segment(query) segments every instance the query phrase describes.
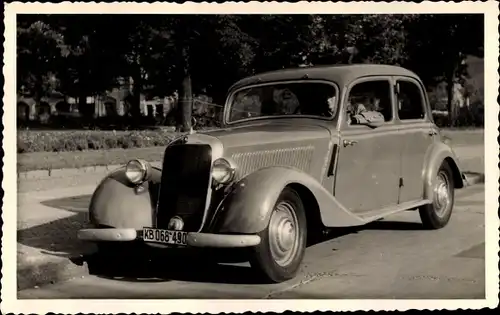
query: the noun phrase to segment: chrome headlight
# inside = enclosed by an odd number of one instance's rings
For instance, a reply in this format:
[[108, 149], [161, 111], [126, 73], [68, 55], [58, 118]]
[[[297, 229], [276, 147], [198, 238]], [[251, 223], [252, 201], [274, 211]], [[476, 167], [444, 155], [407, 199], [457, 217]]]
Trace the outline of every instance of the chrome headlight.
[[231, 162], [223, 158], [219, 158], [213, 163], [212, 172], [212, 176], [215, 181], [220, 184], [224, 185], [229, 183], [235, 178], [236, 168]]
[[125, 174], [128, 180], [133, 184], [138, 185], [146, 181], [151, 173], [150, 166], [148, 162], [138, 159], [134, 159], [129, 161], [126, 166]]

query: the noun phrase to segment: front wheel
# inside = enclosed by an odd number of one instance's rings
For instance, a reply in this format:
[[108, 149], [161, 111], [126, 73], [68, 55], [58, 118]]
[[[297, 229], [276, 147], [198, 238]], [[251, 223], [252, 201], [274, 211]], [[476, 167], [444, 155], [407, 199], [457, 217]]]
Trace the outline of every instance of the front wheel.
[[258, 272], [260, 276], [271, 282], [282, 282], [294, 278], [298, 271], [305, 253], [307, 230], [305, 211], [303, 204], [298, 194], [293, 190], [289, 188], [285, 188], [280, 195], [272, 211], [267, 228], [260, 232], [261, 243], [252, 249], [250, 260], [251, 266]]
[[424, 227], [428, 229], [438, 229], [446, 226], [450, 219], [454, 203], [454, 187], [453, 174], [449, 165], [445, 160], [439, 169], [434, 182], [433, 191], [434, 196], [431, 204], [425, 205], [419, 208], [419, 213]]

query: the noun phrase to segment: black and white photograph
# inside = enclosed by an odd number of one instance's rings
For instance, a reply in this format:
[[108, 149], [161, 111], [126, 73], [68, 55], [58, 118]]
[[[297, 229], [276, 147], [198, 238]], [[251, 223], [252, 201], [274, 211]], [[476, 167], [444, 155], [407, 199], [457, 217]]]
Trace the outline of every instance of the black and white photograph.
[[5, 7], [3, 142], [2, 312], [136, 313], [350, 310], [472, 309], [498, 306], [498, 180], [499, 176], [498, 115], [498, 4], [494, 1], [463, 3], [355, 3], [155, 3], [7, 3]]

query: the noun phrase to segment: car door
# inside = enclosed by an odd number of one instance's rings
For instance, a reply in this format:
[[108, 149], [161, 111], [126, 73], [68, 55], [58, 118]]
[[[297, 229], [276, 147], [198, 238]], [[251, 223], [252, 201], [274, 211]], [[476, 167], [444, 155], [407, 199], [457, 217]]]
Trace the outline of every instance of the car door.
[[[370, 77], [360, 79], [349, 86], [343, 105], [342, 113], [340, 117], [339, 128], [340, 137], [338, 162], [336, 172], [334, 194], [339, 202], [349, 210], [360, 215], [376, 212], [390, 206], [396, 206], [398, 201], [400, 166], [400, 147], [397, 124], [394, 123], [394, 114], [395, 102], [393, 92], [392, 77]], [[374, 128], [364, 125], [354, 125], [348, 123], [347, 107], [350, 101], [355, 102], [359, 96], [374, 95], [380, 99], [381, 110], [379, 110], [384, 116], [384, 125]]]
[[397, 116], [402, 143], [401, 148], [402, 163], [401, 166], [401, 184], [399, 202], [401, 203], [422, 200], [423, 194], [424, 180], [422, 174], [427, 151], [434, 141], [437, 134], [429, 118], [430, 111], [422, 84], [418, 81], [412, 78], [404, 77], [395, 77], [396, 90], [395, 88], [397, 103]]

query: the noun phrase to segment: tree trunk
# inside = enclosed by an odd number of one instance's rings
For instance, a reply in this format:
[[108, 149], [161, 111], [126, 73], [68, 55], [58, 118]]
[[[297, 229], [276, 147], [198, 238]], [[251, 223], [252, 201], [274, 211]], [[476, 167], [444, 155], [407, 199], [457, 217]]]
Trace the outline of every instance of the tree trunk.
[[81, 115], [82, 121], [84, 125], [89, 125], [92, 123], [95, 112], [95, 104], [87, 104], [87, 97], [92, 96], [89, 88], [91, 83], [91, 79], [83, 69], [79, 74], [78, 83], [78, 87], [77, 91], [78, 93], [77, 97], [78, 107], [79, 112]]
[[449, 126], [453, 126], [455, 122], [455, 114], [453, 98], [454, 94], [453, 92], [454, 90], [454, 81], [455, 71], [451, 71], [448, 75], [446, 79], [447, 81], [447, 89], [446, 87], [447, 95], [447, 101], [448, 121]]
[[86, 96], [84, 92], [80, 90], [78, 97], [78, 108], [80, 115], [81, 113], [81, 118], [84, 125], [87, 125], [91, 120], [90, 112], [89, 107], [90, 105], [86, 103]]
[[36, 79], [34, 87], [34, 93], [33, 98], [35, 101], [35, 112], [33, 116], [34, 116], [35, 120], [39, 120], [40, 119], [41, 101], [44, 93], [43, 88], [43, 81], [42, 83], [43, 78], [41, 76], [37, 76]]
[[179, 90], [179, 99], [177, 108], [176, 123], [176, 131], [181, 132], [186, 132], [190, 131], [192, 127], [191, 123], [192, 115], [193, 101], [192, 88], [191, 77], [189, 69], [189, 54], [188, 50], [185, 46], [182, 51], [182, 73], [181, 84]]
[[141, 117], [141, 106], [140, 101], [141, 103], [142, 82], [141, 78], [140, 73], [139, 74], [134, 76], [132, 79], [133, 79], [133, 83], [130, 101], [131, 99], [131, 107], [130, 109], [133, 120], [136, 124]]
[[177, 127], [177, 131], [182, 132], [187, 132], [191, 130], [192, 109], [193, 105], [192, 89], [191, 78], [188, 71], [184, 76], [180, 89], [179, 95], [178, 114], [177, 122], [176, 123]]

